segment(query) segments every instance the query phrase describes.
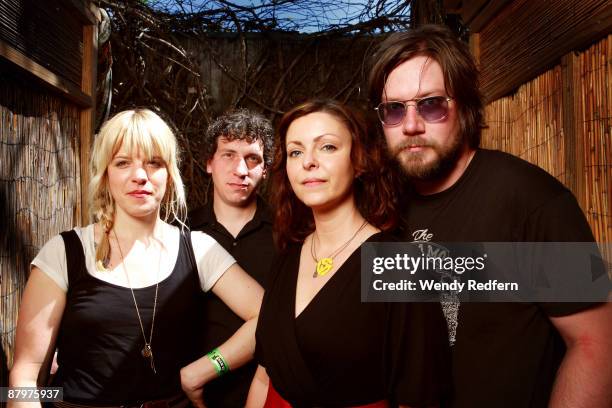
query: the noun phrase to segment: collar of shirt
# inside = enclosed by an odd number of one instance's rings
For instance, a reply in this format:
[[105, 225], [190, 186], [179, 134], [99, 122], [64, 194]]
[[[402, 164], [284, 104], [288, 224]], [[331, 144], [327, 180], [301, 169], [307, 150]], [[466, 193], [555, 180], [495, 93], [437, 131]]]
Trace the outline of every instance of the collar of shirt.
[[[213, 199], [211, 198], [206, 205], [190, 212], [188, 216], [188, 226], [193, 230], [201, 230], [207, 228], [215, 228], [219, 227], [226, 232], [225, 227], [218, 222], [214, 213], [213, 203]], [[262, 224], [266, 223], [271, 225], [273, 221], [271, 211], [269, 206], [261, 196], [257, 195], [257, 204], [256, 211], [252, 219], [244, 225], [236, 238], [237, 239], [246, 234], [258, 229]]]

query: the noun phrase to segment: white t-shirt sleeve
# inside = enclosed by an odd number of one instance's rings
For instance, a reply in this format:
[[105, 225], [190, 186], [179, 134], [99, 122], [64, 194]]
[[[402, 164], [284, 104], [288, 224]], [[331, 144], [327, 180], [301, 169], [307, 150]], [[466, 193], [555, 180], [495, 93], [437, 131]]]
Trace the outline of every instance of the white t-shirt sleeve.
[[236, 262], [234, 258], [215, 240], [210, 236], [200, 231], [192, 231], [191, 236], [195, 259], [197, 264], [201, 287], [205, 291], [209, 291], [228, 268]]
[[56, 235], [45, 244], [31, 263], [31, 265], [37, 267], [48, 276], [65, 292], [67, 292], [68, 286], [68, 279], [66, 261], [66, 257], [64, 241], [61, 235]]

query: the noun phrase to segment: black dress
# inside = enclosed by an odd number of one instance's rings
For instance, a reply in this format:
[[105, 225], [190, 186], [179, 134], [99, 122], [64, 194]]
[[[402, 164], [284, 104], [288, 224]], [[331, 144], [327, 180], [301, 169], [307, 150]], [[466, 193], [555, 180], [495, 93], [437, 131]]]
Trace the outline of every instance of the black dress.
[[155, 327], [152, 345], [154, 352], [156, 373], [151, 369], [150, 360], [142, 357], [143, 340], [130, 288], [103, 281], [88, 273], [82, 244], [75, 230], [62, 233], [65, 242], [69, 283], [66, 304], [57, 341], [59, 369], [52, 381], [51, 386], [63, 387], [64, 402], [95, 406], [141, 405], [144, 401], [170, 398], [181, 393], [180, 368], [198, 358], [194, 321], [201, 310], [200, 283], [189, 234], [182, 234], [177, 259], [172, 273], [156, 285], [133, 289], [145, 329], [150, 328], [153, 314], [153, 300], [158, 285]]
[[[296, 407], [341, 407], [363, 405], [386, 399], [393, 403], [420, 406], [438, 404], [448, 391], [450, 368], [446, 325], [439, 303], [360, 303], [360, 249], [355, 250], [300, 314], [295, 318], [295, 298], [301, 246], [295, 243], [275, 260], [261, 309], [256, 335], [256, 357], [261, 365], [265, 367], [274, 387], [283, 398]], [[369, 237], [368, 242], [396, 241], [393, 237], [382, 232]]]

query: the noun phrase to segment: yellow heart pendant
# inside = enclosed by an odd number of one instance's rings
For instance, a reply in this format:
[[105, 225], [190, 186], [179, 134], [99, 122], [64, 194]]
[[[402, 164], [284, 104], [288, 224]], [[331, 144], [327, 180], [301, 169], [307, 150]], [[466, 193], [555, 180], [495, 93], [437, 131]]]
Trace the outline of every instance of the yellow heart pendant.
[[316, 267], [315, 277], [319, 276], [323, 276], [329, 272], [333, 267], [333, 259], [331, 258], [322, 258], [317, 262]]

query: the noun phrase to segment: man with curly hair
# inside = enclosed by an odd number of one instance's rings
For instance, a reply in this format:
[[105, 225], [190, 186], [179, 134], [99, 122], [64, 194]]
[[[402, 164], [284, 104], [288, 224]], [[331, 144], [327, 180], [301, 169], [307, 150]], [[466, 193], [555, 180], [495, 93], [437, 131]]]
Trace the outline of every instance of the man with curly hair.
[[[257, 194], [258, 188], [266, 177], [272, 154], [273, 130], [270, 122], [261, 115], [245, 109], [239, 109], [227, 113], [219, 117], [210, 124], [205, 135], [206, 151], [206, 169], [211, 178], [212, 195], [204, 206], [189, 213], [189, 225], [194, 230], [201, 230], [215, 238], [237, 261], [241, 267], [262, 285], [271, 263], [274, 253], [272, 234], [272, 219], [267, 203]], [[207, 407], [243, 407], [256, 366], [250, 363], [207, 384], [204, 393], [204, 399]], [[231, 336], [243, 322], [218, 298], [212, 294], [206, 296], [205, 301], [203, 328], [204, 332], [203, 351], [205, 353]]]

